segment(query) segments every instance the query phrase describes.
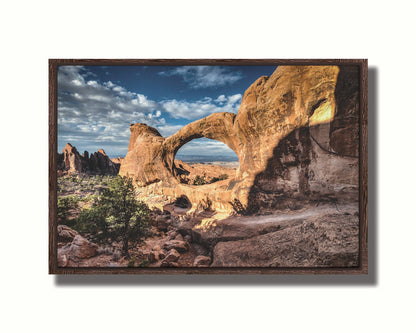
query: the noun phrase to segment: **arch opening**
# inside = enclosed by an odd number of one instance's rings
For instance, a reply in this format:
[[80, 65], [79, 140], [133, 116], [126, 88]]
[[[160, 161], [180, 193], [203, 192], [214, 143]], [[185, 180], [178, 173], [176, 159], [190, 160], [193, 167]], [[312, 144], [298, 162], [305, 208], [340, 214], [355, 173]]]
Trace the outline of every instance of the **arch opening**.
[[175, 173], [176, 178], [182, 183], [192, 185], [205, 185], [214, 183], [228, 179], [232, 179], [236, 177], [237, 170], [239, 167], [239, 159], [235, 152], [222, 142], [216, 140], [205, 138], [197, 138], [191, 140], [183, 145], [176, 153], [174, 157]]

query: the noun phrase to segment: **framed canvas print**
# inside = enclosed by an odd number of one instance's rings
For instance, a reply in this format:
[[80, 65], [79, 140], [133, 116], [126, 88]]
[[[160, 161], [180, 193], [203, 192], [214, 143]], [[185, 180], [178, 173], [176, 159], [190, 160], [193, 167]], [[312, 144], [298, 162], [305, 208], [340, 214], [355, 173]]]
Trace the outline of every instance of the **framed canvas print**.
[[367, 274], [367, 60], [342, 60], [210, 59], [144, 60], [122, 59], [50, 59], [49, 64], [49, 158], [50, 162], [49, 243], [49, 273], [54, 274], [220, 274], [320, 274]]

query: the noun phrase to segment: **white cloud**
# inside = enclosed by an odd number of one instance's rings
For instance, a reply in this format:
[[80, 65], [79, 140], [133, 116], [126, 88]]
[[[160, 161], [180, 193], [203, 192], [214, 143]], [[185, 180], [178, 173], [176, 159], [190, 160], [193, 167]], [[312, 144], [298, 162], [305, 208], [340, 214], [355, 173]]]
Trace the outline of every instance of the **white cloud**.
[[215, 102], [222, 103], [226, 101], [227, 100], [225, 96], [226, 95], [220, 95], [215, 101]]
[[[90, 147], [92, 142], [96, 142], [100, 145], [96, 149], [111, 146], [117, 141], [120, 147], [127, 147], [130, 135], [129, 128], [129, 123], [144, 122], [151, 126], [161, 125], [165, 124], [165, 119], [161, 118], [162, 112], [156, 109], [158, 104], [143, 95], [128, 91], [125, 88], [111, 82], [101, 83], [94, 80], [85, 80], [87, 74], [82, 66], [60, 66], [58, 74], [58, 128], [59, 140], [83, 142]], [[153, 117], [146, 116], [154, 113]]]
[[184, 125], [168, 125], [164, 124], [166, 125], [160, 125], [156, 127], [162, 136], [167, 137], [175, 133], [180, 130], [183, 126]]
[[219, 87], [232, 84], [239, 80], [243, 77], [241, 73], [237, 71], [232, 71], [225, 66], [180, 66], [166, 72], [160, 72], [159, 74], [163, 76], [174, 76], [176, 75], [182, 77], [183, 81], [187, 83], [191, 88], [195, 89], [204, 88]]
[[121, 151], [125, 153], [128, 146], [130, 134], [129, 123], [145, 123], [158, 129], [164, 137], [170, 136], [184, 126], [180, 124], [173, 125], [168, 123], [165, 118], [167, 114], [172, 118], [179, 119], [193, 120], [202, 118], [216, 112], [237, 112], [242, 95], [238, 94], [229, 96], [221, 95], [215, 99], [204, 97], [197, 101], [175, 100], [169, 100], [155, 101], [140, 93], [129, 91], [124, 87], [110, 81], [103, 83], [97, 80], [91, 80], [85, 79], [90, 76], [83, 66], [60, 66], [58, 73], [58, 137], [60, 145], [70, 142], [81, 146], [76, 148], [94, 151], [100, 148], [112, 147], [112, 151]]
[[[172, 100], [162, 101], [161, 105], [165, 112], [169, 113], [173, 118], [177, 119], [182, 118], [190, 120], [203, 118], [213, 113], [220, 112], [228, 112], [235, 113], [238, 111], [239, 105], [237, 102], [241, 101], [242, 96], [241, 94], [238, 94], [227, 97], [229, 98], [221, 98], [219, 101], [218, 98], [214, 101], [210, 98], [205, 98], [201, 100], [194, 102]], [[226, 103], [222, 102], [226, 100]]]
[[193, 140], [181, 147], [177, 153], [177, 157], [180, 158], [180, 156], [188, 156], [192, 155], [197, 156], [203, 156], [222, 157], [226, 156], [230, 157], [233, 156], [237, 159], [237, 155], [225, 144], [221, 142], [204, 138], [203, 138]]

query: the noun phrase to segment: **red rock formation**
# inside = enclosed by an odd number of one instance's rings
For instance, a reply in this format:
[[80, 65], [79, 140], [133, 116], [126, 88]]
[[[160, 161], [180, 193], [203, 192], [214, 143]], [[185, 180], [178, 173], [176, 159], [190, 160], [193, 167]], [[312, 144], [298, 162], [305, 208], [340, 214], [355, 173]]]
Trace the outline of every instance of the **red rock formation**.
[[[245, 92], [237, 115], [230, 113], [216, 113], [187, 125], [168, 138], [163, 138], [157, 130], [144, 124], [134, 124], [130, 125], [131, 135], [128, 152], [120, 167], [120, 173], [134, 178], [144, 194], [162, 194], [172, 198], [186, 195], [195, 207], [203, 202], [217, 209], [232, 210], [230, 202], [238, 202], [242, 207], [257, 206], [264, 203], [273, 204], [277, 202], [273, 197], [291, 188], [287, 195], [296, 197], [299, 193], [305, 197], [314, 192], [318, 195], [338, 192], [343, 185], [358, 185], [358, 162], [355, 157], [358, 144], [356, 138], [358, 122], [355, 116], [358, 106], [358, 77], [346, 68], [339, 68], [335, 66], [279, 66], [270, 77], [262, 77], [255, 81]], [[238, 155], [240, 165], [236, 178], [217, 184], [211, 184], [198, 187], [180, 184], [178, 178], [179, 173], [174, 163], [175, 154], [183, 145], [192, 140], [201, 137], [222, 141]], [[322, 191], [322, 183], [331, 183], [329, 187]]]
[[63, 161], [63, 170], [67, 171], [69, 173], [77, 173], [82, 172], [82, 162], [81, 157], [76, 148], [74, 147], [69, 143], [67, 143], [62, 152], [63, 156], [64, 157], [60, 159]]
[[90, 155], [86, 150], [81, 156], [76, 148], [69, 143], [67, 143], [61, 154], [58, 154], [58, 171], [65, 173], [78, 173], [97, 174], [104, 175], [106, 174], [111, 175], [115, 175], [119, 173], [120, 164], [116, 163], [109, 159], [104, 150], [100, 149], [96, 152]]

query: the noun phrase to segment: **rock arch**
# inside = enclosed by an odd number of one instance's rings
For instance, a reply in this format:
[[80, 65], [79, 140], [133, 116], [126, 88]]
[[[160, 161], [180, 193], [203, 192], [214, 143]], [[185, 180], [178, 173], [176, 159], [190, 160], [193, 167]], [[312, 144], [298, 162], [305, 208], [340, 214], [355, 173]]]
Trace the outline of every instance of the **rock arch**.
[[[128, 152], [120, 167], [120, 174], [133, 177], [139, 186], [147, 189], [148, 193], [160, 193], [174, 197], [186, 195], [194, 206], [204, 198], [217, 205], [219, 209], [230, 209], [229, 202], [235, 199], [239, 200], [243, 205], [247, 205], [256, 175], [263, 173], [270, 167], [270, 161], [275, 155], [275, 149], [281, 140], [297, 129], [314, 127], [332, 122], [337, 110], [335, 95], [339, 66], [279, 66], [270, 77], [260, 77], [245, 91], [238, 113], [216, 113], [187, 125], [166, 139], [156, 129], [143, 124], [134, 124], [130, 125], [131, 135]], [[182, 184], [177, 180], [174, 159], [177, 152], [183, 145], [192, 140], [201, 137], [221, 141], [233, 150], [239, 158], [240, 166], [237, 179], [198, 187]]]
[[219, 141], [225, 144], [236, 153], [238, 157], [237, 148], [237, 141], [233, 129], [234, 120], [236, 115], [232, 113], [222, 112], [224, 113], [216, 113], [204, 118], [191, 123], [187, 125], [171, 136], [167, 138], [163, 144], [163, 147], [166, 152], [165, 159], [166, 166], [175, 174], [173, 161], [179, 149], [187, 143], [195, 139], [202, 138], [206, 138]]

